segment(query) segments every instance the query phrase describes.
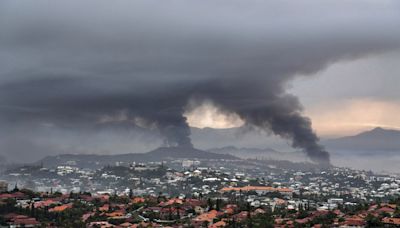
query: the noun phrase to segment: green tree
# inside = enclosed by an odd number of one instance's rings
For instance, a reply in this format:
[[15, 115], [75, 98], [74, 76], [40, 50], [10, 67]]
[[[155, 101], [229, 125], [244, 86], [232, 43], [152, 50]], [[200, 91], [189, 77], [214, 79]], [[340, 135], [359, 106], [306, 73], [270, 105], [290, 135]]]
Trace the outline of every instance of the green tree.
[[383, 225], [381, 221], [378, 217], [373, 216], [373, 215], [370, 214], [366, 217], [365, 221], [366, 219], [367, 226], [365, 227], [382, 227]]

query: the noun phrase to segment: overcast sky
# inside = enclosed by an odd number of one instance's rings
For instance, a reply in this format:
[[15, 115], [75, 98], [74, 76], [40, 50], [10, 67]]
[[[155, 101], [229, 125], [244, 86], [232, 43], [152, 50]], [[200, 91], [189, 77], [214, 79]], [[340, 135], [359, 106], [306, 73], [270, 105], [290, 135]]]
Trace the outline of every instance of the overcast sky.
[[[377, 127], [400, 129], [400, 89], [400, 52], [395, 49], [387, 52], [374, 55], [369, 55], [361, 58], [337, 62], [320, 71], [315, 73], [313, 77], [298, 77], [288, 85], [289, 91], [299, 97], [305, 109], [305, 113], [312, 118], [314, 128], [322, 137], [337, 137], [351, 135]], [[239, 118], [222, 115], [213, 108], [208, 108], [206, 118], [193, 114], [192, 117], [194, 125], [199, 127], [204, 126], [214, 126], [222, 128], [239, 126], [244, 123]]]
[[321, 72], [316, 73], [316, 76], [311, 78], [299, 78], [292, 82], [291, 92], [299, 96], [305, 108], [305, 112], [313, 119], [313, 124], [316, 130], [321, 134], [325, 136], [337, 136], [350, 135], [376, 127], [383, 127], [387, 128], [400, 129], [400, 92], [399, 88], [400, 82], [400, 53], [394, 50], [392, 52], [370, 56], [361, 59], [336, 63]]
[[[400, 87], [400, 52], [393, 50], [387, 53], [383, 53], [364, 57], [359, 59], [343, 61], [335, 63], [324, 69], [315, 73], [313, 77], [298, 77], [288, 85], [289, 91], [298, 96], [304, 107], [304, 111], [313, 121], [313, 128], [323, 137], [337, 137], [351, 135], [377, 127], [400, 129]], [[243, 123], [238, 116], [226, 115], [219, 113], [217, 109], [208, 105], [204, 105], [197, 110], [202, 114], [190, 113], [189, 118], [193, 125], [199, 127], [213, 127], [221, 128], [241, 126]]]
[[[182, 0], [160, 1], [55, 1], [50, 0], [24, 1], [5, 0], [0, 2], [0, 134], [0, 152], [4, 154], [42, 154], [93, 150], [93, 143], [109, 136], [108, 145], [97, 146], [96, 150], [108, 152], [131, 146], [129, 139], [141, 137], [119, 137], [115, 129], [141, 129], [158, 132], [160, 139], [149, 141], [170, 146], [192, 146], [189, 126], [226, 128], [245, 124], [251, 128], [275, 134], [285, 139], [295, 148], [305, 151], [312, 160], [329, 159], [327, 154], [318, 143], [318, 136], [335, 136], [348, 134], [379, 125], [392, 128], [400, 128], [398, 90], [400, 34], [400, 2], [395, 0], [371, 1], [367, 0], [341, 1], [269, 1], [215, 0], [193, 1]], [[88, 147], [77, 149], [79, 143]]]

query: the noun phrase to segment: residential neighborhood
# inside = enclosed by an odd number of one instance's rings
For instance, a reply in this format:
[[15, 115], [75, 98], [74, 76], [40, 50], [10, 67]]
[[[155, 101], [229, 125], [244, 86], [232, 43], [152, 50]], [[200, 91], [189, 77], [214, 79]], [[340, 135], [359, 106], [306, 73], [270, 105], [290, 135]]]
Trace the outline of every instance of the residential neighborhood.
[[[50, 169], [40, 166], [26, 166], [11, 170], [4, 175], [3, 187], [7, 182], [8, 190], [0, 194], [1, 206], [1, 224], [16, 227], [358, 227], [400, 226], [400, 201], [398, 197], [400, 193], [400, 177], [393, 175], [379, 175], [372, 172], [333, 167], [325, 170], [298, 171], [275, 167], [275, 172], [254, 172], [258, 167], [249, 168], [246, 164], [231, 166], [202, 166], [204, 162], [183, 160], [180, 167], [166, 163], [143, 163], [126, 166], [109, 166], [94, 170], [82, 169], [72, 165], [58, 166]], [[175, 170], [166, 165], [176, 166]]]
[[97, 0], [36, 0], [32, 1], [0, 0], [0, 228], [289, 228], [373, 228], [400, 227], [400, 0], [127, 0], [123, 1]]

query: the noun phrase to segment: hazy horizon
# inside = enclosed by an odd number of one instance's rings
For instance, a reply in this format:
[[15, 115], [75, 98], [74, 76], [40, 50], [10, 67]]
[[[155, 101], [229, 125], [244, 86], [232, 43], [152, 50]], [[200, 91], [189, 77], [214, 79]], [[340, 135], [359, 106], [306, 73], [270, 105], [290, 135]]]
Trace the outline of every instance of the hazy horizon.
[[[154, 0], [126, 2], [90, 1], [62, 1], [56, 4], [50, 1], [21, 2], [6, 0], [0, 3], [0, 155], [15, 161], [32, 161], [43, 156], [66, 153], [84, 153], [115, 154], [128, 151], [145, 152], [160, 146], [208, 149], [214, 147], [233, 146], [259, 148], [271, 148], [282, 151], [303, 151], [304, 159], [326, 166], [331, 165], [331, 145], [325, 146], [327, 139], [353, 135], [379, 127], [387, 129], [400, 129], [400, 92], [398, 88], [400, 68], [400, 3], [394, 0], [374, 1], [355, 0], [348, 2], [310, 0], [303, 2], [277, 1], [183, 1], [161, 2]], [[191, 127], [224, 129], [242, 126], [241, 131], [220, 134], [204, 131], [191, 131]], [[397, 136], [388, 136], [390, 142], [397, 142]], [[376, 146], [388, 139], [382, 137]]]

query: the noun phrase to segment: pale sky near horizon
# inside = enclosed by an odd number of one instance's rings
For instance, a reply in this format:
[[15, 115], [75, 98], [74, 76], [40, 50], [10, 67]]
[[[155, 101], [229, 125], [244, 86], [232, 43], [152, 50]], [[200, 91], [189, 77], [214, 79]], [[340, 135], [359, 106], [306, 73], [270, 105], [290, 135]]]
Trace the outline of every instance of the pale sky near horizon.
[[17, 159], [30, 159], [51, 154], [99, 152], [112, 153], [142, 149], [161, 146], [193, 146], [190, 126], [224, 128], [239, 126], [245, 122], [248, 126], [283, 139], [285, 144], [304, 151], [312, 161], [329, 163], [329, 155], [318, 142], [318, 136], [324, 138], [352, 134], [375, 127], [399, 128], [400, 122], [397, 114], [400, 110], [399, 92], [400, 20], [400, 0], [357, 0], [345, 1], [327, 0], [287, 1], [277, 0], [259, 1], [227, 0], [217, 1], [213, 0], [191, 1], [185, 0], [163, 1], [154, 0], [114, 1], [99, 0], [91, 1], [72, 0], [55, 2], [50, 0], [24, 1], [2, 0], [0, 7], [0, 154]]
[[297, 79], [293, 84], [291, 92], [298, 95], [305, 108], [305, 114], [313, 120], [313, 127], [321, 136], [336, 136], [351, 135], [376, 127], [380, 127], [394, 129], [400, 129], [400, 89], [399, 91], [400, 80], [399, 76], [400, 72], [400, 53], [389, 53], [360, 59], [352, 61], [336, 63], [325, 70], [316, 74], [315, 78], [305, 78]]
[[[400, 129], [400, 92], [399, 88], [400, 82], [400, 53], [394, 52], [364, 57], [364, 58], [336, 63], [321, 71], [316, 73], [314, 77], [299, 77], [289, 85], [289, 92], [298, 96], [304, 107], [304, 114], [311, 118], [314, 130], [323, 137], [334, 137], [357, 134], [357, 133], [377, 127], [393, 129]], [[227, 128], [240, 126], [243, 122], [236, 115], [226, 115], [219, 112], [217, 108], [209, 104], [206, 104], [197, 109], [192, 113], [187, 113], [188, 120], [191, 126], [202, 128], [204, 127]]]

